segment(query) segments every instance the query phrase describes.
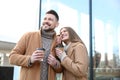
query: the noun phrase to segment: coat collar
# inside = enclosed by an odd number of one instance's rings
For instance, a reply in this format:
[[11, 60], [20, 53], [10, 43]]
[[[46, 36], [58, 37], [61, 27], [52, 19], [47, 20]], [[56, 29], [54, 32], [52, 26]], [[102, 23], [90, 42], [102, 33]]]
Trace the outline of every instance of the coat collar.
[[[54, 55], [55, 57], [55, 53], [56, 41], [56, 31], [55, 34], [54, 33], [52, 44], [50, 50], [50, 54]], [[41, 27], [39, 33], [40, 37], [40, 41], [39, 39], [40, 43], [40, 47], [42, 47], [42, 37], [41, 39], [42, 35], [42, 33], [41, 35], [42, 31]]]
[[67, 55], [70, 56], [72, 55], [72, 52], [75, 46], [79, 44], [79, 42], [74, 42], [76, 43], [71, 42], [71, 43], [67, 50]]

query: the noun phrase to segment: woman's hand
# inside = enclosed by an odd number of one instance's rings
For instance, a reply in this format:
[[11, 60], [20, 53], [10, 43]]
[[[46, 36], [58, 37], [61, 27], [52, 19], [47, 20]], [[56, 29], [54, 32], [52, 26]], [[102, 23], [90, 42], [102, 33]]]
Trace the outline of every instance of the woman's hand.
[[65, 52], [62, 50], [58, 48], [55, 49], [56, 53], [56, 54], [61, 61], [67, 56]]

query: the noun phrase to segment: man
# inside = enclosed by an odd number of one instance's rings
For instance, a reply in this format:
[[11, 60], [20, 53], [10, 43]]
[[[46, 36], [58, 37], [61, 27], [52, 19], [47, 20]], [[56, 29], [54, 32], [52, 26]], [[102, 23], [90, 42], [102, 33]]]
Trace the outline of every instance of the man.
[[[53, 10], [49, 10], [51, 11], [46, 12], [46, 14], [43, 20], [42, 26], [40, 30], [38, 31], [33, 32], [29, 32], [23, 35], [14, 48], [11, 52], [9, 58], [10, 65], [11, 64], [21, 66], [20, 76], [20, 80], [55, 80], [55, 78], [56, 72], [60, 72], [62, 70], [59, 62], [55, 57], [54, 48], [55, 44], [56, 32], [53, 30], [59, 25], [58, 20], [59, 22], [59, 17], [57, 13]], [[40, 50], [37, 50], [37, 48], [44, 48], [45, 50], [45, 52]], [[43, 57], [43, 61], [41, 61], [42, 59]]]

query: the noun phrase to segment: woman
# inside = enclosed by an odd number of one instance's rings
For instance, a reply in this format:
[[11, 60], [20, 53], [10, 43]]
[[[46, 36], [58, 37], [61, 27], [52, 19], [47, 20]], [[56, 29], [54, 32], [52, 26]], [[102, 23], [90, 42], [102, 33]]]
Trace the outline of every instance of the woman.
[[56, 48], [56, 54], [61, 61], [61, 65], [62, 65], [64, 69], [62, 70], [64, 70], [63, 73], [63, 80], [87, 80], [88, 66], [88, 55], [86, 47], [82, 40], [80, 38], [74, 30], [70, 27], [63, 27], [62, 29], [61, 27], [60, 34], [62, 38], [62, 43], [63, 41], [65, 45], [64, 47], [64, 51], [60, 50], [61, 49]]

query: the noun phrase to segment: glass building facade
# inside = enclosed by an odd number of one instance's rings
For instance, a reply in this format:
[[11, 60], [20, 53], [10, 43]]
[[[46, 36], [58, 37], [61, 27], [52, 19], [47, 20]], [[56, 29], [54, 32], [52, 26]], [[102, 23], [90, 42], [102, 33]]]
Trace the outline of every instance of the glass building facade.
[[[71, 0], [73, 1], [65, 0], [33, 0], [35, 1], [29, 0], [18, 0], [18, 2], [13, 0], [9, 1], [9, 3], [15, 2], [13, 3], [15, 4], [11, 5], [6, 2], [8, 0], [3, 0], [5, 1], [0, 1], [0, 9], [4, 11], [0, 14], [0, 60], [0, 66], [11, 66], [13, 65], [9, 65], [8, 60], [6, 56], [7, 53], [8, 54], [15, 44], [18, 41], [22, 34], [28, 31], [34, 30], [38, 30], [39, 29], [44, 16], [45, 12], [51, 9], [53, 9], [57, 11], [59, 15], [60, 19], [59, 22], [60, 24], [56, 30], [59, 34], [59, 30], [61, 27], [68, 26], [72, 27], [79, 35], [84, 42], [87, 47], [89, 54], [89, 73], [88, 80], [120, 80], [120, 29], [120, 14], [119, 16], [120, 10], [120, 4], [119, 6], [120, 1], [118, 0]], [[14, 67], [14, 76], [14, 80], [18, 79], [18, 74], [19, 76], [19, 67], [15, 66]], [[61, 80], [61, 74], [57, 74], [57, 80]], [[9, 10], [7, 5], [9, 5]], [[4, 4], [8, 4], [6, 5], [2, 5]], [[8, 45], [10, 44], [11, 46]]]

